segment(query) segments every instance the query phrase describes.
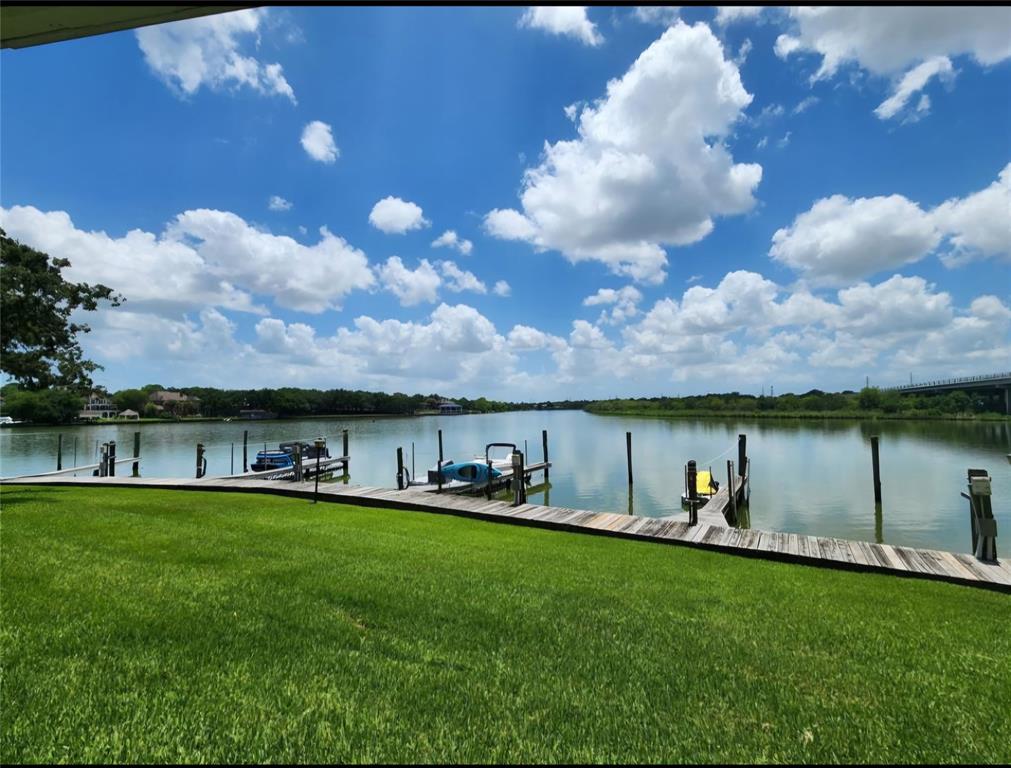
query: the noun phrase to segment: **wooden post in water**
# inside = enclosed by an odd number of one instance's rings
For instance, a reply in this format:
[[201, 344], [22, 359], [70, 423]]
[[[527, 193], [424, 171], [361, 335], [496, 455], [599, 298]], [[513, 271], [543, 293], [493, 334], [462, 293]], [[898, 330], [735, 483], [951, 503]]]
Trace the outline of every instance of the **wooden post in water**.
[[697, 524], [698, 520], [697, 511], [698, 502], [697, 485], [697, 465], [695, 460], [689, 460], [687, 467], [687, 486], [689, 509], [689, 525], [693, 526]]
[[230, 445], [230, 474], [234, 476], [234, 441]]
[[243, 473], [248, 472], [248, 430], [243, 430]]
[[970, 502], [970, 513], [973, 555], [979, 560], [987, 562], [997, 561], [996, 542], [997, 531], [992, 509], [991, 494], [991, 479], [986, 470], [968, 469], [969, 494], [963, 494]]
[[632, 445], [632, 433], [627, 430], [626, 435], [627, 470], [628, 478], [628, 484], [630, 487], [633, 483]]
[[548, 434], [545, 428], [542, 432], [542, 442], [543, 462], [545, 463], [544, 476], [545, 483], [549, 482], [549, 468], [547, 465], [549, 461], [548, 442]]
[[62, 470], [62, 446], [63, 442], [62, 433], [58, 434], [57, 457], [57, 471]]
[[872, 462], [874, 498], [876, 504], [880, 504], [882, 501], [881, 482], [880, 477], [878, 436], [871, 436]]
[[739, 434], [738, 441], [738, 456], [737, 467], [741, 478], [745, 477], [747, 472], [746, 441], [746, 434]]
[[737, 519], [737, 491], [735, 487], [734, 462], [731, 460], [727, 460], [727, 469], [728, 483], [730, 518], [731, 525], [736, 525]]
[[73, 452], [73, 462], [74, 462], [73, 466], [76, 467], [77, 457], [77, 440], [78, 442], [77, 436], [74, 437]]
[[438, 429], [438, 453], [437, 476], [437, 491], [441, 493], [442, 487], [442, 476], [443, 454], [442, 430]]
[[411, 477], [416, 477], [415, 466], [415, 444], [412, 440], [412, 451], [411, 455], [412, 461], [411, 473]]
[[300, 483], [303, 479], [302, 442], [297, 442], [295, 448], [296, 448], [295, 459], [295, 475], [294, 480]]
[[[342, 429], [342, 456], [345, 457], [342, 463], [342, 475], [346, 478], [349, 474], [349, 433], [347, 429]], [[413, 476], [413, 466], [412, 468], [412, 478]]]
[[101, 477], [107, 476], [108, 466], [107, 458], [108, 448], [108, 444], [102, 444], [100, 450], [99, 468], [96, 470], [96, 474]]
[[204, 476], [206, 462], [204, 458], [204, 446], [202, 443], [198, 443], [196, 447], [196, 478], [200, 478]]
[[486, 490], [486, 498], [491, 501], [492, 495], [492, 462], [490, 458], [486, 459], [487, 469], [487, 478], [485, 492]]
[[404, 476], [403, 453], [403, 447], [397, 447], [397, 473], [396, 477], [398, 490], [404, 490]]
[[108, 464], [108, 476], [115, 476], [116, 445], [116, 441], [110, 441], [108, 445], [108, 454], [107, 458]]
[[[326, 440], [322, 437], [315, 439], [316, 457], [315, 481], [313, 503], [317, 503], [318, 499], [318, 493], [320, 470], [321, 455], [326, 446]], [[345, 429], [344, 434], [346, 443], [347, 432]]]
[[140, 446], [140, 439], [141, 433], [137, 430], [134, 434], [134, 446], [133, 455], [136, 460], [132, 465], [132, 477], [140, 477], [139, 468]]
[[512, 455], [512, 478], [513, 494], [514, 498], [513, 503], [514, 507], [519, 506], [525, 502], [525, 487], [523, 473], [524, 475], [524, 462], [523, 453], [517, 450]]

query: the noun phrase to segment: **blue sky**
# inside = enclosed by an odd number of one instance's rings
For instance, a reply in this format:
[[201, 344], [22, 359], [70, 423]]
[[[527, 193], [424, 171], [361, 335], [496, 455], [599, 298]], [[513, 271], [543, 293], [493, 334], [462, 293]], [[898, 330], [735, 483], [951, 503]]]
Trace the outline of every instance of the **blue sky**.
[[106, 368], [95, 380], [113, 389], [156, 382], [166, 385], [348, 387], [523, 399], [708, 392], [858, 388], [867, 376], [881, 384], [1008, 369], [1011, 358], [1011, 48], [1011, 12], [1005, 8], [858, 8], [722, 10], [711, 8], [285, 8], [258, 9], [1, 53], [0, 223], [11, 236], [72, 261], [71, 277], [114, 286], [128, 297], [123, 307], [94, 316], [84, 350]]

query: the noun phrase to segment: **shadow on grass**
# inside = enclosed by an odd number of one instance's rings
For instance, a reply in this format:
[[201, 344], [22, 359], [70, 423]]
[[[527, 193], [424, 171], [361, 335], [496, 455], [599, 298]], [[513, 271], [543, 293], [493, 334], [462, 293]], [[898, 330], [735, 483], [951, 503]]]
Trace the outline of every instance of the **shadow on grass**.
[[0, 492], [0, 507], [14, 506], [14, 505], [35, 503], [56, 495], [64, 495], [73, 490], [65, 488], [15, 488], [4, 486]]

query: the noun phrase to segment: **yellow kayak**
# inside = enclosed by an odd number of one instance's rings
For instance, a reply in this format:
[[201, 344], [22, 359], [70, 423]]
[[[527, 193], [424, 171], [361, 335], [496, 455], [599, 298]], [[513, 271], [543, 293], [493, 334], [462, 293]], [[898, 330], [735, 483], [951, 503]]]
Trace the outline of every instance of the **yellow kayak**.
[[707, 470], [699, 470], [697, 474], [697, 480], [696, 485], [698, 496], [711, 496], [716, 493], [718, 486], [713, 480], [711, 473]]

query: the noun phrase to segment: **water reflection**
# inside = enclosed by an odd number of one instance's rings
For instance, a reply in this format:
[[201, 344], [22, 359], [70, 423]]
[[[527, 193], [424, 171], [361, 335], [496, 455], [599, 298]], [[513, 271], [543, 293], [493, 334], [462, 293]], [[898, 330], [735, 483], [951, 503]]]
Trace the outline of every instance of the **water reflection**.
[[[737, 434], [747, 433], [754, 497], [738, 511], [741, 526], [962, 551], [968, 547], [967, 518], [961, 494], [969, 466], [988, 469], [993, 479], [993, 504], [1000, 531], [1011, 531], [1011, 468], [1005, 456], [1011, 451], [1011, 429], [1007, 423], [728, 419], [699, 421], [595, 416], [577, 411], [534, 411], [477, 416], [319, 419], [284, 422], [220, 422], [5, 429], [0, 432], [0, 475], [56, 470], [57, 435], [63, 432], [64, 466], [95, 463], [98, 445], [116, 439], [122, 456], [133, 449], [133, 431], [141, 431], [142, 475], [188, 477], [194, 473], [196, 443], [204, 443], [210, 476], [241, 467], [243, 431], [248, 430], [250, 460], [263, 446], [274, 447], [281, 441], [327, 437], [331, 447], [340, 445], [341, 429], [349, 429], [351, 483], [394, 488], [397, 446], [410, 453], [412, 477], [423, 477], [438, 457], [437, 430], [443, 429], [445, 457], [460, 460], [483, 454], [487, 442], [508, 441], [527, 448], [527, 463], [542, 461], [541, 429], [547, 429], [552, 466], [549, 487], [528, 494], [530, 501], [565, 507], [660, 516], [679, 513], [684, 464], [692, 458], [721, 478], [728, 458], [736, 460]], [[879, 434], [884, 510], [874, 507], [869, 438]], [[626, 431], [633, 432], [634, 485], [627, 484]]]

